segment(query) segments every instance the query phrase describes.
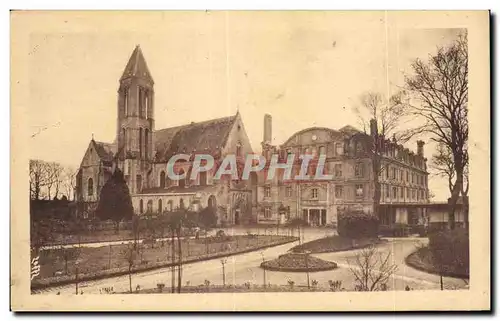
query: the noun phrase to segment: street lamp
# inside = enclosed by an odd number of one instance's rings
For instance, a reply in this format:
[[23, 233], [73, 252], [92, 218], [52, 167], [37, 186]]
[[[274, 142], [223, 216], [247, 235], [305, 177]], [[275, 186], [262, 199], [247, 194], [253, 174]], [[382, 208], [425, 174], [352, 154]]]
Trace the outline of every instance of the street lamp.
[[76, 295], [78, 295], [78, 284], [79, 280], [78, 279], [79, 275], [79, 271], [78, 266], [79, 268], [79, 262], [78, 259], [75, 263], [75, 283]]
[[223, 282], [223, 286], [224, 288], [226, 284], [225, 275], [225, 265], [227, 262], [227, 258], [223, 258], [222, 260], [221, 258], [222, 270]]

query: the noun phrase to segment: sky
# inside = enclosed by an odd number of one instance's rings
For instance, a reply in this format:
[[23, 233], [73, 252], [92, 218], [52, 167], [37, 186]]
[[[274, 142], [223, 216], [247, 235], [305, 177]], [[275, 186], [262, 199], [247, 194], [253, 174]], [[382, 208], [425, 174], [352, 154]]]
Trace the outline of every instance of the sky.
[[[28, 122], [30, 130], [30, 158], [57, 162], [77, 168], [92, 137], [99, 141], [114, 142], [116, 131], [118, 81], [135, 46], [140, 45], [155, 83], [155, 125], [157, 129], [232, 115], [239, 110], [254, 151], [259, 152], [262, 139], [264, 114], [269, 113], [273, 118], [273, 144], [280, 144], [297, 131], [315, 126], [337, 129], [349, 124], [360, 127], [352, 108], [358, 104], [360, 95], [367, 92], [379, 92], [387, 97], [404, 85], [403, 75], [411, 73], [410, 63], [416, 58], [426, 59], [437, 47], [452, 42], [460, 29], [421, 29], [400, 27], [402, 17], [382, 12], [226, 12], [198, 11], [194, 12], [147, 12], [140, 14], [129, 12], [93, 14], [81, 12], [52, 14], [50, 27], [36, 22], [30, 37]], [[437, 201], [448, 198], [447, 182], [432, 176], [428, 181]], [[428, 143], [425, 152], [429, 160], [435, 146]], [[416, 151], [416, 142], [410, 142], [407, 147]]]

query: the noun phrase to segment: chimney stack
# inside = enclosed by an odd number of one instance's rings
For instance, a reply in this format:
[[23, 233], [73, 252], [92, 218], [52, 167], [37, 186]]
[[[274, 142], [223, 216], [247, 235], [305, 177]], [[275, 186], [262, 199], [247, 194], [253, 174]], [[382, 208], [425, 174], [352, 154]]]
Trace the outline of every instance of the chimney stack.
[[264, 128], [263, 143], [269, 143], [269, 145], [272, 141], [272, 116], [269, 114], [265, 114], [264, 119]]
[[425, 145], [424, 141], [420, 140], [418, 141], [417, 142], [417, 154], [422, 157], [424, 156], [424, 143]]
[[378, 134], [377, 122], [376, 119], [371, 119], [370, 122], [370, 135], [373, 137], [377, 136]]

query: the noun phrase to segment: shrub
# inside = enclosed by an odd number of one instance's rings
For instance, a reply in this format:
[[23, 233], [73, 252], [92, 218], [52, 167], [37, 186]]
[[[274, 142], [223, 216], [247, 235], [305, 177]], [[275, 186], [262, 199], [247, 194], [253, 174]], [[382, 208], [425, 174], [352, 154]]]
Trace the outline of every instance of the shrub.
[[378, 227], [379, 223], [378, 218], [371, 214], [362, 212], [346, 212], [344, 213], [340, 213], [338, 217], [338, 234], [341, 236], [351, 238], [376, 238], [378, 235]]
[[448, 230], [436, 232], [429, 236], [429, 247], [432, 257], [433, 264], [443, 272], [451, 272], [469, 275], [469, 235], [467, 230], [463, 229], [455, 229], [453, 230]]

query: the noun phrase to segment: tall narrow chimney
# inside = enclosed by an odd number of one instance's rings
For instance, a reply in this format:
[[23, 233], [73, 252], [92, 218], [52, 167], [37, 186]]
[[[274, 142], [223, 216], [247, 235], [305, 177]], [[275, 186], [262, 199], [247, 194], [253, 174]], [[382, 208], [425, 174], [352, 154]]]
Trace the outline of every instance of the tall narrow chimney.
[[271, 143], [272, 141], [272, 116], [269, 114], [265, 114], [264, 119], [264, 128], [263, 143]]
[[417, 153], [418, 155], [423, 157], [424, 155], [424, 143], [425, 145], [424, 141], [420, 140], [418, 141], [417, 142]]
[[370, 135], [373, 137], [377, 135], [378, 133], [377, 123], [376, 119], [371, 119], [370, 122]]

